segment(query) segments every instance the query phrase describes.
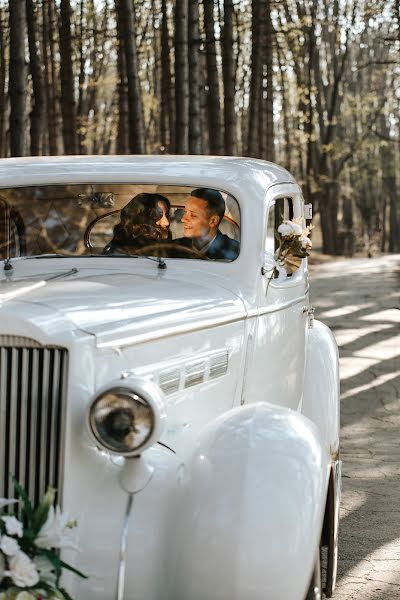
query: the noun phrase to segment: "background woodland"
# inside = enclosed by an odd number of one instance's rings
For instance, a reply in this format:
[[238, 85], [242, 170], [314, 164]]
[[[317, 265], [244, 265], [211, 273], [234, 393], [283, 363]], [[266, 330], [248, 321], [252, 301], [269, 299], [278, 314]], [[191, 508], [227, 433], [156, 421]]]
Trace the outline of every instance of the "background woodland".
[[323, 250], [330, 254], [351, 254], [358, 250], [399, 252], [400, 76], [400, 0], [8, 0], [0, 0], [0, 156], [76, 154], [136, 154], [146, 153], [244, 155], [275, 161], [287, 167], [303, 185], [304, 196], [321, 216]]

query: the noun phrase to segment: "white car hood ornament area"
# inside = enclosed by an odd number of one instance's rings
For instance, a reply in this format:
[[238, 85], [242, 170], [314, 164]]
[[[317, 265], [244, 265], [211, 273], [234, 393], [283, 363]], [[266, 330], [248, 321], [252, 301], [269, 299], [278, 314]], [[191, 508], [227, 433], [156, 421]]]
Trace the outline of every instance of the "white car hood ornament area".
[[[46, 306], [69, 320], [79, 329], [96, 336], [97, 346], [122, 346], [141, 342], [204, 327], [239, 320], [245, 317], [245, 310], [242, 301], [233, 294], [216, 284], [195, 283], [170, 275], [166, 271], [161, 279], [157, 274], [116, 273], [80, 269], [77, 276], [60, 281], [54, 276], [38, 281], [31, 280], [3, 281], [0, 285], [0, 290], [6, 300], [21, 299], [24, 303], [37, 304]], [[59, 273], [58, 279], [73, 272], [71, 271]]]
[[5, 302], [30, 293], [31, 292], [46, 285], [46, 280], [32, 281], [8, 281], [10, 280], [1, 283], [0, 292], [0, 306]]
[[43, 287], [50, 281], [63, 278], [78, 272], [76, 267], [65, 272], [58, 273], [40, 278], [36, 280], [28, 278], [24, 279], [13, 279], [13, 274], [8, 271], [4, 280], [0, 280], [0, 305], [7, 301], [12, 300], [31, 293], [33, 291]]

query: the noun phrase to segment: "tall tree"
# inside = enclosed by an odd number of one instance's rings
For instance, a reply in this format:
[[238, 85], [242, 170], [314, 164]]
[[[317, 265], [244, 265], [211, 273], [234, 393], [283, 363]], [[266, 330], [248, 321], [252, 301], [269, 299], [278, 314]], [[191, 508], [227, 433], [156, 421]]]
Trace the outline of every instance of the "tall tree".
[[6, 73], [6, 44], [4, 28], [4, 13], [2, 8], [0, 6], [0, 156], [3, 157], [7, 155], [6, 144]]
[[271, 0], [266, 0], [265, 5], [265, 31], [266, 35], [265, 44], [265, 72], [267, 81], [266, 86], [265, 113], [266, 120], [265, 135], [265, 153], [262, 158], [274, 162], [275, 160], [275, 151], [274, 104], [274, 88], [273, 75], [274, 71], [273, 58], [273, 40], [274, 32], [271, 12], [272, 8], [272, 4]]
[[38, 34], [37, 8], [33, 0], [26, 0], [26, 8], [28, 31], [29, 57], [29, 64], [32, 81], [33, 95], [31, 114], [30, 140], [31, 152], [32, 155], [38, 155], [42, 154], [44, 125], [45, 103], [44, 83], [42, 71], [42, 67], [41, 48], [39, 43]]
[[174, 112], [171, 80], [172, 82], [170, 52], [170, 40], [168, 23], [167, 0], [162, 0], [161, 46], [161, 105], [160, 109], [161, 131], [161, 143], [163, 148], [170, 151], [174, 146], [173, 140], [174, 136]]
[[124, 42], [127, 83], [128, 116], [129, 130], [129, 149], [131, 153], [142, 154], [145, 152], [145, 136], [144, 121], [139, 75], [136, 42], [135, 15], [133, 7], [132, 0], [116, 0], [117, 10], [119, 13], [119, 19], [121, 31]]
[[201, 100], [201, 82], [200, 59], [200, 42], [199, 19], [199, 7], [198, 0], [189, 0], [188, 36], [189, 52], [189, 154], [200, 154], [202, 150], [201, 123], [201, 112], [200, 108]]
[[262, 70], [262, 63], [263, 57], [262, 53], [264, 40], [261, 37], [260, 33], [262, 2], [261, 0], [252, 0], [252, 21], [251, 64], [250, 95], [248, 112], [249, 116], [247, 150], [248, 156], [258, 156], [260, 145], [260, 104], [262, 109], [262, 86], [263, 81]]
[[10, 118], [10, 150], [11, 156], [24, 156], [26, 149], [25, 123], [26, 101], [26, 80], [25, 57], [26, 23], [26, 11], [25, 0], [13, 0], [9, 6], [10, 42], [9, 85], [10, 107], [11, 105]]
[[78, 149], [77, 123], [76, 114], [76, 107], [74, 77], [72, 54], [73, 56], [71, 29], [71, 8], [69, 0], [60, 0], [60, 57], [61, 79], [61, 108], [63, 124], [63, 130], [64, 150], [65, 154], [78, 154]]
[[214, 16], [215, 6], [214, 0], [204, 0], [204, 23], [206, 39], [206, 56], [207, 78], [208, 93], [207, 97], [208, 119], [208, 129], [209, 145], [211, 154], [222, 155], [224, 150], [223, 139], [223, 128], [221, 110], [219, 75], [217, 61], [217, 50], [216, 46], [214, 22], [215, 20]]
[[47, 151], [52, 155], [57, 155], [59, 151], [58, 97], [58, 78], [56, 74], [56, 42], [55, 38], [56, 32], [53, 3], [49, 0], [42, 0], [42, 53], [44, 65], [44, 80], [46, 104], [47, 111], [45, 117], [47, 134], [45, 142]]
[[233, 25], [234, 9], [233, 0], [224, 0], [224, 20], [222, 42], [222, 55], [223, 71], [224, 93], [224, 135], [225, 153], [228, 155], [234, 155], [236, 151], [235, 136], [236, 125], [235, 110], [235, 78], [234, 46]]
[[[391, 143], [387, 141], [381, 141], [380, 146], [381, 167], [382, 171], [383, 189], [388, 198], [389, 212], [389, 252], [400, 252], [400, 230], [398, 216], [398, 191], [396, 178], [395, 159], [393, 148]], [[380, 117], [380, 130], [388, 139], [390, 134], [385, 116], [382, 114]]]
[[176, 153], [181, 154], [188, 154], [189, 150], [189, 68], [188, 45], [188, 28], [189, 0], [177, 0], [175, 10], [175, 101], [176, 123], [176, 136], [175, 134]]

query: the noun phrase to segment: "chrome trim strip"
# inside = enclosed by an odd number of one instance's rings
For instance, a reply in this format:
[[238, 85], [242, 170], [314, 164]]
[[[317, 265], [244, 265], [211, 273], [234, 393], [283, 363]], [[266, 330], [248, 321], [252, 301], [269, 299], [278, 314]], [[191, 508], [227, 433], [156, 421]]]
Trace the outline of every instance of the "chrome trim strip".
[[21, 439], [20, 446], [19, 469], [19, 481], [26, 482], [27, 460], [27, 456], [28, 450], [26, 441], [28, 433], [28, 403], [29, 375], [29, 351], [26, 347], [22, 349], [21, 366], [21, 378], [20, 415], [20, 433]]
[[306, 299], [308, 292], [308, 288], [303, 296], [301, 296], [294, 299], [277, 305], [273, 305], [266, 307], [254, 309], [248, 311], [248, 317], [252, 318], [281, 311], [296, 305], [296, 304], [303, 303]]
[[[18, 479], [20, 479], [19, 472], [18, 474], [17, 447], [20, 451], [19, 445], [20, 445], [17, 409], [19, 402], [18, 393], [19, 361], [18, 350], [13, 348], [11, 351], [10, 388], [9, 402], [8, 419], [8, 434], [7, 443], [9, 451], [8, 464], [9, 472]], [[10, 483], [12, 491], [10, 495], [14, 498], [14, 485]]]
[[[49, 415], [50, 431], [50, 440], [49, 465], [48, 465], [50, 481], [56, 481], [58, 468], [57, 459], [59, 455], [59, 450], [57, 447], [57, 425], [59, 417], [60, 408], [57, 399], [61, 397], [62, 404], [64, 405], [66, 396], [63, 394], [63, 390], [60, 390], [60, 385], [62, 377], [61, 368], [61, 350], [54, 350], [53, 377], [51, 393], [51, 414]], [[61, 480], [60, 473], [59, 474], [59, 481]], [[60, 500], [60, 492], [58, 497]]]
[[0, 347], [9, 347], [16, 348], [20, 347], [27, 348], [39, 348], [43, 347], [36, 341], [30, 338], [20, 336], [8, 335], [4, 334], [0, 336]]
[[133, 504], [133, 499], [134, 495], [132, 492], [128, 497], [123, 524], [121, 535], [120, 548], [120, 557], [118, 571], [117, 587], [116, 596], [116, 600], [124, 600], [125, 577], [126, 565], [127, 537], [128, 537], [129, 525], [130, 516]]
[[52, 406], [49, 402], [49, 389], [50, 367], [50, 353], [48, 349], [44, 349], [42, 357], [41, 380], [40, 417], [39, 432], [39, 448], [40, 462], [38, 466], [37, 476], [39, 480], [39, 489], [42, 490], [46, 488], [46, 466], [48, 455], [55, 451], [47, 444], [49, 410]]
[[56, 426], [55, 436], [56, 438], [56, 451], [55, 455], [56, 463], [55, 467], [56, 471], [56, 475], [54, 479], [57, 483], [57, 493], [58, 503], [62, 507], [63, 495], [64, 475], [66, 436], [67, 408], [67, 401], [69, 373], [69, 354], [67, 350], [60, 348], [60, 375], [61, 379], [59, 383], [58, 394], [59, 401], [57, 405]]
[[29, 417], [30, 429], [29, 442], [30, 446], [29, 451], [29, 468], [28, 470], [29, 484], [27, 489], [29, 497], [36, 500], [36, 483], [37, 477], [36, 468], [37, 442], [37, 423], [39, 408], [38, 404], [39, 384], [38, 376], [39, 370], [39, 354], [40, 350], [34, 349], [32, 353], [31, 380], [30, 395], [30, 413]]
[[251, 331], [248, 335], [246, 346], [245, 362], [244, 367], [242, 386], [241, 399], [240, 403], [242, 406], [245, 402], [245, 398], [247, 389], [247, 378], [248, 368], [250, 360], [250, 355], [253, 350], [253, 332]]
[[222, 325], [238, 322], [246, 319], [247, 316], [245, 312], [235, 315], [210, 319], [194, 324], [185, 324], [172, 327], [167, 327], [157, 331], [152, 330], [152, 331], [141, 334], [133, 335], [130, 337], [97, 343], [97, 348], [108, 348], [123, 347], [138, 344], [182, 334], [195, 332], [216, 327]]
[[247, 319], [281, 311], [297, 304], [305, 301], [309, 288], [307, 288], [305, 294], [293, 300], [279, 304], [259, 309], [252, 309], [244, 313], [223, 317], [205, 320], [194, 324], [186, 324], [173, 327], [167, 327], [163, 329], [130, 336], [130, 337], [97, 343], [97, 348], [119, 348], [138, 344], [170, 337], [187, 333], [197, 332], [227, 324], [243, 321]]
[[[1, 347], [0, 352], [0, 468], [5, 465], [6, 455], [6, 442], [5, 444], [6, 436], [7, 414], [7, 380], [6, 376], [7, 372], [7, 349]], [[3, 491], [5, 497], [8, 497], [8, 479], [7, 477], [5, 487]]]

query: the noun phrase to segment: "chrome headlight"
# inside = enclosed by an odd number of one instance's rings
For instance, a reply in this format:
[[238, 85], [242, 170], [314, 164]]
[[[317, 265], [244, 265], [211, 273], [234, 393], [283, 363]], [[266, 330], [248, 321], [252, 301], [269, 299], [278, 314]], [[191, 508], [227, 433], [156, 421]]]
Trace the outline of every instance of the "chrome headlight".
[[138, 454], [158, 440], [161, 433], [165, 415], [161, 392], [155, 385], [147, 381], [129, 385], [136, 382], [124, 382], [124, 384], [109, 388], [100, 393], [91, 403], [88, 416], [89, 428], [97, 443], [107, 451], [124, 456], [133, 456]]

